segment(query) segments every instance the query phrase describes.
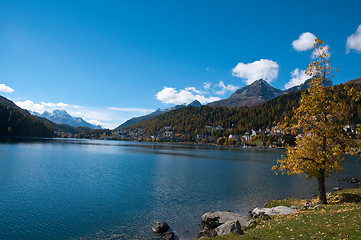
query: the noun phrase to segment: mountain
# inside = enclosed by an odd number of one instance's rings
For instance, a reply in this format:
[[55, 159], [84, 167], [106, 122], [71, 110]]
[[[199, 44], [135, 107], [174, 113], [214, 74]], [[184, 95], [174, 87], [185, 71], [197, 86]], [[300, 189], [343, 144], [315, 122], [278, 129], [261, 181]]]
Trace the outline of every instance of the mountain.
[[17, 106], [15, 103], [8, 99], [2, 96], [0, 96], [0, 105], [12, 107], [14, 109], [15, 109], [24, 114], [29, 114], [29, 112]]
[[346, 82], [345, 84], [361, 84], [361, 76], [360, 78], [354, 79]]
[[[308, 84], [310, 80], [305, 81], [304, 83], [299, 85], [283, 91], [273, 87], [267, 82], [263, 79], [259, 79], [251, 84], [244, 87], [238, 90], [232, 94], [229, 98], [207, 104], [207, 106], [214, 107], [214, 106], [231, 107], [241, 107], [243, 106], [250, 107], [258, 105], [282, 95], [288, 93], [306, 89], [308, 88]], [[177, 105], [170, 108], [164, 109], [159, 109], [152, 113], [144, 116], [136, 117], [128, 120], [116, 128], [114, 130], [118, 130], [138, 123], [147, 120], [154, 118], [160, 115], [168, 112], [174, 110], [182, 108], [186, 106], [199, 107], [203, 105], [197, 100], [196, 100], [191, 103], [187, 105]]]
[[[269, 83], [262, 79], [260, 79], [238, 90], [229, 97], [229, 98], [207, 104], [209, 106], [238, 107], [252, 107], [263, 103], [269, 100], [271, 100], [281, 95], [302, 90], [306, 90], [311, 79], [311, 78], [303, 83], [285, 90], [280, 90], [271, 86]], [[325, 84], [328, 88], [332, 86], [332, 82], [328, 82]]]
[[[58, 124], [51, 121], [44, 117], [41, 117], [41, 114], [35, 112], [31, 112], [18, 107], [15, 103], [8, 99], [0, 96], [0, 136], [10, 136], [33, 137], [40, 137], [69, 136], [69, 134], [73, 135], [77, 135], [81, 138], [91, 138], [95, 137], [100, 138], [100, 134], [110, 130], [97, 129], [99, 130], [93, 130], [87, 127], [75, 127], [64, 124]], [[64, 117], [69, 117], [70, 115], [64, 111], [54, 111]], [[51, 116], [53, 113], [45, 112], [44, 116]]]
[[203, 105], [197, 100], [194, 100], [194, 101], [187, 105], [187, 107], [191, 107], [189, 106], [194, 107], [199, 107]]
[[43, 119], [32, 115], [27, 111], [19, 107], [14, 103], [6, 98], [0, 96], [0, 136], [12, 136], [35, 137], [54, 137], [54, 130], [51, 124], [44, 122]]
[[42, 114], [40, 114], [36, 112], [32, 112], [30, 113], [36, 116], [45, 118], [57, 124], [65, 124], [74, 127], [87, 127], [93, 129], [101, 129], [101, 126], [91, 124], [83, 120], [82, 118], [78, 117], [74, 117], [72, 116], [64, 110], [60, 110], [56, 109], [51, 113], [46, 111]]
[[115, 130], [119, 130], [126, 127], [140, 122], [143, 121], [154, 118], [155, 117], [166, 112], [166, 111], [161, 109], [157, 109], [156, 111], [147, 115], [142, 116], [138, 117], [134, 117], [128, 120], [114, 129]]
[[119, 130], [128, 126], [133, 125], [146, 120], [151, 119], [167, 112], [171, 111], [185, 107], [199, 107], [203, 105], [197, 100], [194, 100], [194, 101], [187, 105], [186, 104], [180, 105], [176, 105], [172, 107], [165, 109], [158, 109], [154, 112], [147, 115], [142, 116], [138, 117], [134, 117], [128, 120], [114, 129], [115, 130]]
[[309, 79], [307, 80], [303, 83], [299, 85], [295, 86], [285, 90], [284, 92], [289, 93], [289, 92], [293, 92], [301, 90], [305, 90], [308, 89], [308, 85], [311, 79]]
[[[309, 84], [311, 80], [311, 78], [305, 81], [305, 82], [301, 84], [290, 88], [283, 91], [284, 93], [288, 93], [302, 90], [305, 90], [309, 88]], [[326, 81], [325, 84], [326, 87], [332, 87], [333, 85], [331, 81]]]
[[[189, 107], [180, 109], [175, 111], [171, 111], [129, 127], [131, 129], [142, 128], [145, 134], [149, 136], [158, 134], [164, 126], [173, 126], [173, 136], [181, 136], [182, 140], [189, 141], [196, 138], [197, 134], [201, 134], [216, 137], [227, 137], [231, 134], [237, 135], [244, 134], [246, 131], [270, 128], [286, 117], [292, 117], [293, 113], [293, 109], [298, 107], [302, 91], [297, 91], [280, 95], [280, 96], [253, 107], [211, 107], [207, 105], [197, 108], [193, 108]], [[356, 125], [361, 123], [361, 100], [358, 100], [349, 95], [343, 85], [337, 85], [328, 89], [332, 94], [336, 94], [340, 96], [341, 102], [346, 104], [348, 113], [346, 115], [351, 123]], [[361, 92], [361, 83], [353, 86], [356, 92]], [[220, 125], [224, 130], [215, 128]]]
[[232, 94], [229, 98], [222, 100], [214, 102], [208, 104], [208, 106], [217, 106], [236, 107], [240, 107], [245, 106], [250, 107], [258, 105], [264, 102], [275, 98], [285, 93], [283, 91], [272, 87], [269, 83], [262, 79], [259, 79], [251, 84], [244, 87], [238, 90]]

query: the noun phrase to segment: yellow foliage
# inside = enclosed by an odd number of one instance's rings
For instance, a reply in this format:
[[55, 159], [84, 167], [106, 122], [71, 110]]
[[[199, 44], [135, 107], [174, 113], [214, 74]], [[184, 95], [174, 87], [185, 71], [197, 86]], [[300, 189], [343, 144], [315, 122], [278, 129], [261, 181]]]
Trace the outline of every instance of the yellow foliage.
[[[356, 150], [356, 141], [349, 137], [347, 132], [343, 131], [343, 127], [348, 123], [348, 117], [345, 110], [346, 108], [337, 95], [331, 93], [329, 89], [324, 85], [334, 76], [330, 73], [338, 70], [330, 66], [329, 55], [327, 50], [324, 46], [324, 42], [316, 38], [313, 53], [317, 59], [309, 64], [306, 73], [312, 78], [309, 84], [309, 89], [302, 94], [299, 107], [294, 110], [294, 116], [290, 119], [285, 119], [282, 125], [284, 129], [294, 134], [298, 134], [295, 147], [288, 147], [286, 153], [277, 161], [277, 165], [272, 168], [276, 173], [297, 174], [306, 173], [307, 179], [329, 177], [335, 171], [342, 171], [343, 154], [348, 153], [354, 154]], [[359, 93], [354, 93], [354, 89], [345, 87], [349, 93], [359, 98]]]

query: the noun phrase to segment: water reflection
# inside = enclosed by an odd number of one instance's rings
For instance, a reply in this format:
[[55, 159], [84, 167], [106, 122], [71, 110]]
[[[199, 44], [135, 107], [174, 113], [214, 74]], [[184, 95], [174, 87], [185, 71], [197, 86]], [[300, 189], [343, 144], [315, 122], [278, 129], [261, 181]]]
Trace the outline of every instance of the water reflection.
[[[153, 237], [150, 228], [156, 220], [163, 220], [168, 222], [181, 239], [189, 239], [196, 236], [200, 216], [205, 212], [219, 210], [230, 210], [246, 214], [249, 209], [261, 205], [268, 200], [290, 197], [309, 197], [317, 191], [317, 184], [305, 180], [304, 176], [276, 176], [270, 168], [284, 151], [276, 150], [221, 148], [216, 147], [179, 144], [136, 143], [130, 142], [82, 140], [76, 139], [50, 139], [2, 138], [0, 142], [0, 239], [55, 239], [104, 238], [110, 234], [119, 234], [125, 239], [149, 239]], [[345, 173], [349, 176], [359, 175], [361, 169], [355, 158], [348, 158], [345, 162]], [[327, 181], [328, 190], [339, 183], [332, 178]]]

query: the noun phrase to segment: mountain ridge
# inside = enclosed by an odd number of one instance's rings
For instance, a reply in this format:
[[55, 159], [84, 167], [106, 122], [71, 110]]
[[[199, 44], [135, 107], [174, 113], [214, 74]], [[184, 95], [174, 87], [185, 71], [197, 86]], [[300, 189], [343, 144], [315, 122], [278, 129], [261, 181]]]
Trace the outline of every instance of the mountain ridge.
[[137, 117], [134, 117], [126, 121], [122, 124], [115, 128], [114, 130], [119, 130], [128, 126], [130, 126], [146, 120], [151, 119], [167, 112], [185, 107], [199, 107], [203, 105], [197, 100], [194, 100], [194, 101], [187, 105], [186, 104], [180, 105], [176, 105], [172, 107], [164, 109], [157, 109], [156, 111], [149, 114]]
[[[262, 79], [257, 80], [252, 83], [241, 88], [237, 90], [228, 98], [213, 102], [207, 104], [207, 106], [214, 107], [218, 106], [221, 107], [253, 107], [280, 96], [289, 93], [307, 89], [311, 78], [307, 80], [301, 84], [290, 88], [285, 90], [281, 90], [276, 88], [272, 86], [266, 81]], [[181, 108], [187, 106], [193, 106], [198, 107], [203, 106], [196, 100], [191, 103], [187, 105], [178, 105], [165, 109], [158, 109], [154, 112], [150, 114], [142, 116], [132, 118], [128, 120], [114, 129], [115, 130], [119, 130], [140, 122], [151, 119], [167, 112]]]
[[[142, 129], [146, 135], [150, 136], [161, 135], [164, 131], [165, 126], [172, 126], [174, 139], [181, 141], [194, 141], [200, 133], [203, 136], [212, 136], [216, 138], [224, 137], [228, 138], [229, 135], [241, 135], [250, 130], [270, 131], [281, 121], [286, 117], [291, 117], [293, 114], [293, 109], [299, 107], [299, 101], [304, 90], [287, 93], [258, 105], [251, 107], [213, 107], [206, 105], [199, 108], [183, 108], [175, 111], [171, 111], [164, 114], [132, 126], [128, 127], [129, 130]], [[347, 115], [351, 124], [357, 124], [361, 123], [361, 100], [354, 99], [342, 85], [336, 85], [327, 89], [333, 94], [338, 94], [342, 102], [349, 106]], [[354, 86], [355, 91], [361, 91], [361, 83]]]
[[35, 112], [31, 111], [30, 113], [33, 115], [40, 117], [45, 118], [57, 124], [63, 124], [68, 125], [74, 127], [87, 127], [93, 129], [101, 129], [101, 125], [95, 125], [88, 122], [79, 117], [74, 117], [72, 116], [67, 112], [64, 110], [56, 109], [51, 113], [45, 110], [42, 114]]
[[361, 84], [361, 77], [351, 80], [348, 81], [344, 83], [346, 84]]
[[207, 104], [209, 106], [215, 106], [238, 107], [244, 107], [242, 106], [250, 107], [255, 106], [264, 102], [275, 98], [285, 93], [284, 91], [278, 89], [273, 87], [266, 81], [262, 79], [260, 79], [253, 82], [253, 83], [241, 88], [236, 91], [228, 98]]

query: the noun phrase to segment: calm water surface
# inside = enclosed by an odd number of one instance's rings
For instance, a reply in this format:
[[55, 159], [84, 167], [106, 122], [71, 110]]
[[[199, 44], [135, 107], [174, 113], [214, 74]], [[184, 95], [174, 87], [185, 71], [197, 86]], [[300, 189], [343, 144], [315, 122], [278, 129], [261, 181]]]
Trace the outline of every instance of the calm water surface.
[[[43, 139], [0, 139], [0, 239], [106, 239], [116, 235], [122, 239], [157, 239], [151, 232], [151, 227], [156, 220], [167, 221], [180, 239], [194, 239], [197, 234], [200, 216], [207, 211], [228, 210], [244, 214], [254, 207], [262, 205], [268, 200], [292, 197], [309, 197], [318, 192], [316, 182], [304, 180], [304, 176], [276, 176], [270, 168], [284, 151], [278, 150], [246, 149], [225, 150], [209, 147], [188, 145], [135, 143], [110, 141]], [[345, 162], [345, 170], [341, 176], [360, 177], [361, 167], [355, 158], [348, 157]], [[336, 175], [327, 181], [328, 190], [335, 186], [341, 186], [348, 183], [335, 181]]]

